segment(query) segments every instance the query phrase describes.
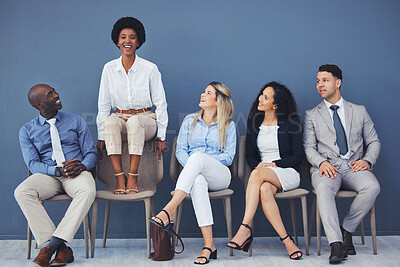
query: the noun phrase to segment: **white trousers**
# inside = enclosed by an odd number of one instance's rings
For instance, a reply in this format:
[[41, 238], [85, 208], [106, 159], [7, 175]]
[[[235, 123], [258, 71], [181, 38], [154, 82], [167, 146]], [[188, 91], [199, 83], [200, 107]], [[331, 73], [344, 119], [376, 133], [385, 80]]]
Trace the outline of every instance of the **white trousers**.
[[[81, 174], [74, 178], [70, 178], [62, 177], [58, 178], [39, 173], [34, 174], [30, 176], [19, 185], [15, 190], [14, 195], [29, 224], [35, 238], [39, 245], [50, 240], [52, 236], [60, 238], [68, 242], [72, 241], [75, 234], [94, 201], [96, 194], [95, 182], [91, 173], [84, 170]], [[62, 220], [56, 228], [40, 201], [48, 199], [56, 195], [66, 193], [73, 199], [68, 208]]]
[[147, 141], [155, 137], [157, 131], [156, 114], [150, 111], [138, 114], [120, 114], [114, 113], [109, 116], [105, 122], [104, 129], [104, 138], [108, 155], [121, 155], [122, 151], [122, 142], [128, 140], [128, 146], [129, 154], [142, 155], [145, 141]]
[[189, 157], [189, 158], [178, 179], [175, 190], [179, 189], [191, 195], [193, 205], [199, 227], [213, 225], [213, 219], [210, 201], [208, 194], [208, 191], [213, 191], [222, 190], [228, 188], [231, 180], [231, 175], [229, 168], [216, 159], [208, 155], [201, 152], [196, 152]]

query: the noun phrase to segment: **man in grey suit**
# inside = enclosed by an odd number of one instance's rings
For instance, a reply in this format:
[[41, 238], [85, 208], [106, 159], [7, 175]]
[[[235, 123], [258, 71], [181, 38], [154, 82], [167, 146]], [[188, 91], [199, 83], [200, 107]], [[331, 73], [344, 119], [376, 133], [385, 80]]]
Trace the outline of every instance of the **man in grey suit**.
[[[374, 203], [376, 198], [380, 191], [379, 183], [371, 170], [375, 164], [379, 154], [381, 145], [373, 123], [364, 106], [354, 104], [344, 100], [341, 96], [342, 71], [337, 65], [321, 65], [317, 75], [317, 90], [323, 101], [314, 108], [305, 112], [304, 123], [304, 146], [306, 157], [311, 166], [310, 170], [312, 185], [316, 192], [319, 211], [327, 238], [331, 247], [330, 263], [336, 263], [344, 260], [347, 256], [356, 254], [352, 241], [352, 234]], [[350, 209], [340, 226], [335, 199], [336, 195], [340, 188], [356, 191], [358, 194], [351, 205]]]

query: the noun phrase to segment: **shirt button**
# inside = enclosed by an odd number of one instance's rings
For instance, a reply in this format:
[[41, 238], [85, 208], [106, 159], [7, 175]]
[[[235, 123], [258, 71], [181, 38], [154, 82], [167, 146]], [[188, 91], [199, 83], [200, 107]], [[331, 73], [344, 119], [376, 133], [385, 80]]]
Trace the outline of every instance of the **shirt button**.
[[334, 142], [334, 145], [336, 145], [336, 142]]
[[337, 154], [337, 157], [340, 157], [340, 154]]

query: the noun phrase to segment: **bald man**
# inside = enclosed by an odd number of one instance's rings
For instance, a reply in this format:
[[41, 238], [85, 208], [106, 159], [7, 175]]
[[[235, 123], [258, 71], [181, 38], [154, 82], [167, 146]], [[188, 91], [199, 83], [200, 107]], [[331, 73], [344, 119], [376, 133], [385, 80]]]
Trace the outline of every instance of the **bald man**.
[[[74, 261], [72, 249], [66, 246], [64, 242], [71, 242], [95, 198], [96, 192], [94, 179], [90, 172], [96, 165], [98, 161], [98, 155], [89, 130], [84, 120], [78, 115], [60, 112], [62, 105], [58, 94], [51, 86], [44, 84], [38, 84], [31, 88], [28, 94], [28, 99], [31, 105], [40, 111], [40, 115], [21, 127], [19, 134], [21, 148], [24, 160], [32, 174], [17, 187], [14, 193], [16, 199], [29, 224], [38, 244], [46, 243], [34, 260], [35, 265], [42, 266], [61, 266]], [[40, 201], [48, 199], [59, 194], [67, 194], [73, 199], [59, 225], [55, 227]], [[57, 252], [54, 260], [50, 263], [51, 257]]]

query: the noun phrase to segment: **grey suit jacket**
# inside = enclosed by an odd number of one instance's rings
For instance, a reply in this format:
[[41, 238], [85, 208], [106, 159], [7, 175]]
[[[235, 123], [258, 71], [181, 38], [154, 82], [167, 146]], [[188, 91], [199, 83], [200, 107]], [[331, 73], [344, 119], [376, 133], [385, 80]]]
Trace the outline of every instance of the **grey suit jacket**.
[[[324, 161], [328, 161], [338, 169], [343, 161], [340, 159], [339, 148], [336, 144], [336, 134], [330, 114], [327, 107], [324, 102], [322, 102], [314, 108], [305, 112], [303, 132], [304, 130], [303, 141], [307, 161], [312, 165], [312, 171], [316, 171], [313, 168], [319, 169], [320, 164]], [[371, 119], [364, 106], [354, 104], [344, 100], [344, 104], [346, 123], [346, 129], [349, 140], [350, 157], [348, 161], [349, 166], [354, 161], [361, 159], [369, 161], [374, 166], [379, 155], [381, 144]]]

